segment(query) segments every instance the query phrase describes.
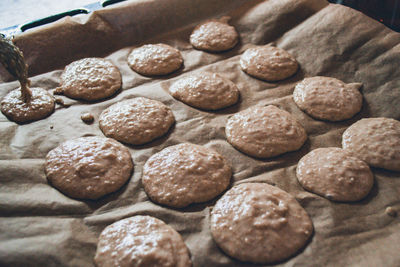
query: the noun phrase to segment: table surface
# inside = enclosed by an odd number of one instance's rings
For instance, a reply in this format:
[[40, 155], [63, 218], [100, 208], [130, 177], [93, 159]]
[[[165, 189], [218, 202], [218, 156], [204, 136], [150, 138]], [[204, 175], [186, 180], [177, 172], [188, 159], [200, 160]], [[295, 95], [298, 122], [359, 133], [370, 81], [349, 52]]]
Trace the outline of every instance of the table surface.
[[0, 29], [6, 28], [17, 25], [29, 22], [33, 20], [42, 18], [59, 13], [67, 11], [73, 9], [82, 7], [88, 4], [94, 3], [97, 1], [95, 0], [28, 0], [0, 0]]

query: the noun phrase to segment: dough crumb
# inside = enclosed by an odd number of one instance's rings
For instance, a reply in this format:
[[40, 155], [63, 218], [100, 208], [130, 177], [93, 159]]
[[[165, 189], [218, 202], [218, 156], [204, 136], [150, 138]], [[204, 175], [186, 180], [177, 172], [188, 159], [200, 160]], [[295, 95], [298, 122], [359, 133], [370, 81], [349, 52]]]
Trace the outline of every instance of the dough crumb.
[[395, 209], [389, 206], [389, 208], [388, 206], [385, 210], [385, 212], [388, 216], [395, 217], [397, 216], [397, 213]]
[[94, 117], [91, 113], [87, 112], [81, 115], [81, 119], [84, 123], [89, 124], [93, 123], [94, 119]]
[[62, 98], [55, 98], [55, 103], [61, 105], [61, 106], [66, 108], [70, 107], [70, 104], [66, 104]]

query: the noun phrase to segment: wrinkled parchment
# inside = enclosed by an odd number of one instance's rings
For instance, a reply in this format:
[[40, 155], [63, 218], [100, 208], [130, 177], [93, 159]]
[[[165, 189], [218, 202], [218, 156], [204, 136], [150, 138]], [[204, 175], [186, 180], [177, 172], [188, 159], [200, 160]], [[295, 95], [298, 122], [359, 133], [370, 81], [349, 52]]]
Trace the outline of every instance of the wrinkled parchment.
[[[149, 1], [132, 1], [85, 16], [64, 20], [18, 36], [16, 42], [22, 48], [31, 67], [31, 74], [42, 74], [32, 77], [32, 84], [52, 91], [58, 86], [60, 75], [65, 64], [84, 56], [105, 56], [120, 68], [123, 78], [123, 87], [120, 93], [106, 101], [89, 103], [63, 98], [70, 108], [60, 107], [47, 119], [23, 125], [11, 122], [0, 114], [0, 266], [92, 266], [98, 237], [103, 228], [119, 219], [139, 214], [152, 215], [168, 223], [182, 235], [190, 251], [194, 266], [252, 266], [227, 257], [214, 243], [209, 230], [209, 213], [216, 200], [177, 210], [153, 204], [146, 195], [140, 181], [143, 165], [150, 156], [166, 147], [183, 142], [190, 142], [213, 148], [225, 156], [233, 168], [233, 184], [248, 182], [266, 182], [277, 186], [293, 195], [308, 212], [314, 224], [315, 232], [309, 244], [297, 255], [276, 265], [283, 266], [400, 266], [400, 218], [388, 216], [384, 210], [390, 205], [400, 214], [400, 173], [374, 168], [375, 184], [367, 199], [352, 204], [332, 202], [302, 189], [296, 179], [295, 170], [298, 160], [311, 150], [320, 147], [341, 146], [341, 135], [348, 126], [361, 118], [384, 116], [400, 120], [400, 35], [356, 11], [320, 0], [214, 1], [153, 0]], [[103, 136], [98, 126], [98, 117], [104, 109], [116, 102], [137, 96], [143, 96], [161, 101], [173, 110], [177, 122], [167, 136], [143, 146], [129, 146], [135, 166], [131, 179], [121, 190], [97, 201], [81, 201], [68, 198], [48, 184], [43, 170], [46, 153], [65, 140], [87, 135]], [[264, 160], [251, 158], [234, 149], [226, 140], [224, 130], [227, 118], [234, 113], [252, 106], [274, 104], [293, 114], [306, 129], [309, 139], [299, 151]], [[335, 123], [315, 120], [298, 109], [291, 97], [296, 82], [315, 75], [331, 76], [347, 82], [363, 82], [363, 110], [352, 119]], [[172, 98], [167, 92], [169, 85], [182, 75], [203, 70], [215, 72], [235, 82], [241, 91], [241, 102], [230, 108], [215, 112], [204, 112], [188, 106]], [[294, 54], [302, 69], [294, 76], [281, 82], [269, 83], [252, 78], [241, 71], [238, 63], [240, 55], [246, 48], [272, 42]], [[125, 59], [133, 46], [161, 41], [181, 50], [185, 61], [183, 69], [169, 76], [156, 78], [143, 77], [130, 69]], [[220, 17], [223, 13], [232, 16], [232, 23], [240, 33], [241, 43], [232, 50], [224, 53], [212, 54], [193, 49], [188, 42], [190, 32], [196, 24], [206, 18]], [[16, 81], [0, 84], [0, 97], [18, 86]], [[88, 111], [96, 117], [93, 125], [85, 125], [80, 118], [81, 114]], [[11, 79], [2, 74], [2, 81]]]

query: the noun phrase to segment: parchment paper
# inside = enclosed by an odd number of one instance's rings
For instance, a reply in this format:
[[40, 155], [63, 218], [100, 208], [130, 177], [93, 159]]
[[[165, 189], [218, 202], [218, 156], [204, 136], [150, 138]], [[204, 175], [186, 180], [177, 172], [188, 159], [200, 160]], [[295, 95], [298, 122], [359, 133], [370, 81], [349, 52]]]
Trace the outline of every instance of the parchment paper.
[[[213, 148], [225, 156], [233, 169], [232, 184], [248, 182], [266, 182], [277, 186], [295, 196], [311, 217], [315, 228], [315, 234], [302, 252], [276, 266], [400, 266], [400, 218], [386, 215], [385, 210], [389, 205], [400, 213], [400, 173], [374, 168], [375, 186], [366, 199], [352, 204], [332, 202], [302, 189], [295, 176], [296, 164], [303, 155], [318, 147], [341, 146], [341, 135], [346, 128], [361, 118], [384, 116], [400, 120], [400, 35], [356, 11], [318, 0], [222, 1], [155, 0], [151, 1], [133, 1], [97, 12], [89, 16], [63, 20], [52, 25], [20, 35], [16, 40], [22, 48], [34, 74], [43, 73], [32, 78], [32, 84], [52, 91], [58, 86], [60, 75], [65, 64], [83, 56], [102, 56], [114, 51], [106, 57], [119, 67], [123, 77], [123, 87], [120, 93], [106, 101], [89, 103], [63, 98], [72, 107], [66, 108], [60, 107], [47, 119], [22, 125], [9, 121], [0, 114], [0, 266], [92, 266], [99, 234], [108, 225], [120, 219], [139, 214], [152, 215], [168, 223], [182, 235], [190, 251], [194, 266], [253, 266], [227, 257], [214, 243], [209, 228], [209, 214], [216, 200], [176, 210], [153, 204], [146, 195], [140, 181], [143, 165], [150, 156], [166, 147], [183, 142], [190, 142]], [[48, 184], [43, 170], [46, 153], [65, 140], [87, 135], [103, 136], [98, 126], [98, 117], [105, 108], [116, 102], [137, 96], [143, 96], [161, 101], [172, 109], [176, 118], [176, 124], [167, 136], [143, 146], [129, 146], [135, 166], [131, 179], [121, 190], [97, 201], [81, 201], [68, 198]], [[226, 142], [224, 129], [227, 118], [234, 113], [252, 106], [274, 104], [293, 114], [305, 128], [309, 136], [308, 141], [300, 150], [270, 159], [260, 160], [249, 157], [236, 150]], [[299, 110], [292, 100], [292, 94], [295, 84], [304, 78], [316, 75], [332, 76], [347, 82], [362, 82], [364, 101], [362, 111], [350, 120], [334, 123], [315, 120]], [[203, 70], [216, 72], [236, 83], [241, 91], [241, 102], [230, 108], [215, 112], [204, 112], [188, 106], [172, 98], [167, 92], [169, 85], [182, 75]], [[247, 47], [266, 44], [272, 42], [292, 53], [300, 63], [302, 69], [290, 79], [275, 83], [269, 83], [252, 78], [241, 71], [238, 63], [241, 54]], [[174, 74], [160, 78], [148, 78], [135, 73], [127, 66], [126, 57], [136, 44], [164, 42], [181, 50], [185, 61], [184, 68]], [[223, 14], [232, 15], [232, 23], [240, 33], [241, 43], [229, 52], [213, 54], [193, 49], [188, 41], [191, 30], [201, 19], [218, 17]], [[18, 82], [0, 83], [0, 98], [16, 87]], [[81, 113], [88, 111], [96, 117], [93, 125], [85, 125], [80, 118]], [[3, 75], [3, 81], [10, 79]]]

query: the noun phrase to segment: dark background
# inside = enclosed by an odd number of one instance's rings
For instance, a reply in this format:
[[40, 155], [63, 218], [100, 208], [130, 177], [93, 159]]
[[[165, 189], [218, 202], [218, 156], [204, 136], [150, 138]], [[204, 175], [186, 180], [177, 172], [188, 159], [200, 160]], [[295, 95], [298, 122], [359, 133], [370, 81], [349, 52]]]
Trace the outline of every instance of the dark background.
[[400, 32], [400, 0], [328, 0], [332, 3], [342, 4], [353, 8], [360, 11], [369, 16], [377, 20], [396, 31]]

